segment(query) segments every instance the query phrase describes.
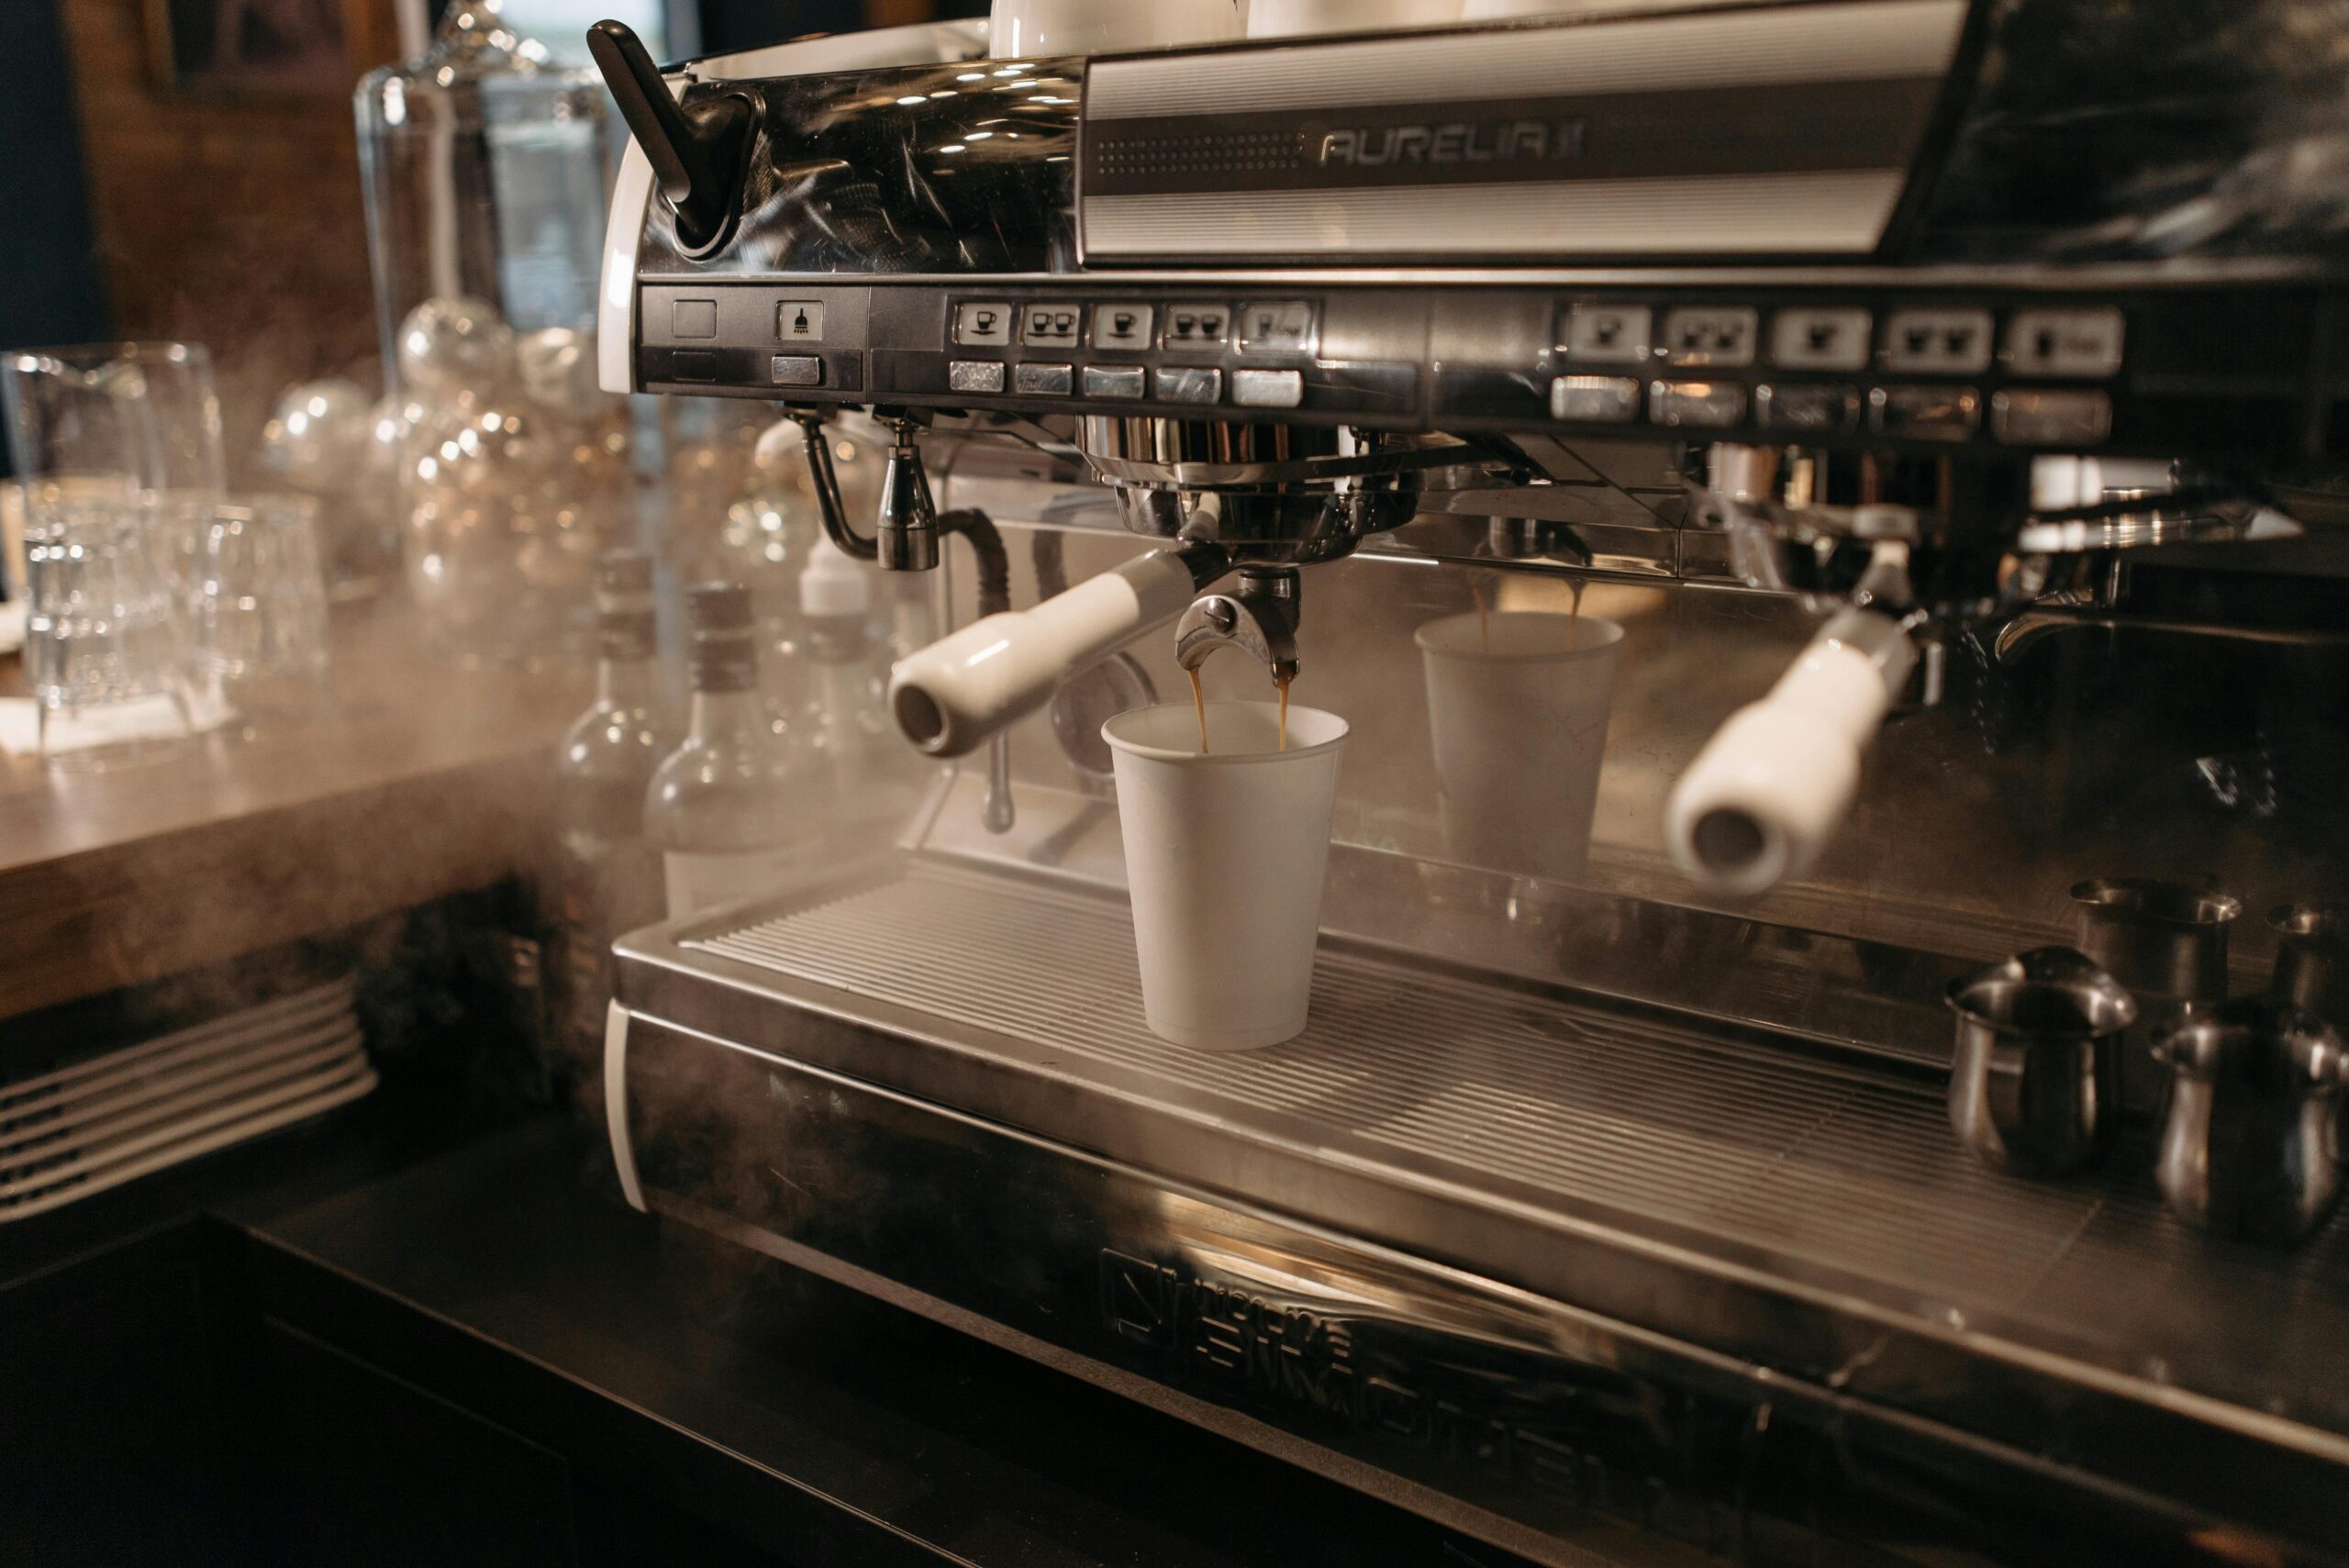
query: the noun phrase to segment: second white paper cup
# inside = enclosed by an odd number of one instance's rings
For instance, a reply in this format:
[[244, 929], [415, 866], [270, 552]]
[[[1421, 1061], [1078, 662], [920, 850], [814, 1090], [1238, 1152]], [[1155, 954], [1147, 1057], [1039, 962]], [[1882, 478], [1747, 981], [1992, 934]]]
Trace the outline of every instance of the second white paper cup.
[[1442, 618], [1419, 628], [1442, 826], [1448, 850], [1461, 860], [1490, 869], [1558, 879], [1578, 879], [1586, 868], [1622, 628], [1612, 620], [1545, 612], [1495, 612], [1483, 628], [1474, 613]]
[[1207, 705], [1210, 751], [1200, 753], [1197, 715], [1188, 703], [1129, 710], [1106, 721], [1101, 733], [1112, 751], [1146, 1021], [1153, 1033], [1174, 1043], [1208, 1050], [1240, 1051], [1288, 1040], [1306, 1027], [1339, 760], [1349, 726], [1327, 711], [1291, 706], [1287, 751], [1279, 751], [1276, 704], [1217, 702]]

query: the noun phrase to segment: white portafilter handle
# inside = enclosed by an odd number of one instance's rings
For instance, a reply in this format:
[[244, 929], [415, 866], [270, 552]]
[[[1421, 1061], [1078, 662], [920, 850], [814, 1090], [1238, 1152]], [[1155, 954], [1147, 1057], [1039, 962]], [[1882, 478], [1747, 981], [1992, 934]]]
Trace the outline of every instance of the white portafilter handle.
[[907, 739], [925, 753], [944, 758], [964, 755], [993, 734], [1045, 703], [1063, 675], [1108, 654], [1131, 639], [1172, 620], [1188, 607], [1199, 585], [1193, 560], [1176, 551], [1155, 551], [1087, 580], [1029, 609], [989, 615], [896, 662], [889, 681], [889, 706]]
[[1675, 784], [1666, 806], [1665, 833], [1669, 850], [1683, 871], [1716, 893], [1753, 896], [1809, 869], [1847, 813], [1858, 785], [1861, 759], [1918, 660], [1915, 643], [1895, 620], [1873, 610], [1847, 609], [1828, 622], [1765, 698], [1736, 712], [1719, 729]]

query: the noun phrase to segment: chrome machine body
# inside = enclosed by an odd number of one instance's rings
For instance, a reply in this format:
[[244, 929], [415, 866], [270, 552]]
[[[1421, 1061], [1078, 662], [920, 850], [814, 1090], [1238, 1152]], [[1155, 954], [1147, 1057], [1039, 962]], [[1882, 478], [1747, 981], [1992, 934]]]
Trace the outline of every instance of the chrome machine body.
[[[771, 400], [805, 422], [820, 495], [829, 410], [871, 407], [896, 434], [874, 531], [827, 502], [835, 539], [891, 568], [929, 569], [970, 538], [985, 620], [898, 666], [894, 703], [910, 739], [941, 756], [998, 744], [985, 779], [954, 778], [896, 853], [766, 902], [625, 940], [606, 1064], [612, 1140], [630, 1199], [861, 1286], [1547, 1562], [2349, 1562], [2349, 1225], [2288, 1247], [2209, 1238], [2164, 1210], [2148, 1028], [2192, 1024], [2210, 993], [2258, 988], [2259, 942], [2204, 935], [2199, 980], [2132, 962], [2090, 880], [1992, 909], [1932, 883], [1930, 842], [1976, 775], [1976, 862], [2028, 870], [2043, 858], [1994, 792], [2074, 793], [2033, 820], [2111, 859], [2176, 839], [2170, 817], [2076, 829], [2076, 797], [2114, 787], [2010, 689], [2044, 650], [2154, 639], [2288, 662], [2296, 693], [2332, 678], [2348, 576], [2324, 537], [2349, 439], [2349, 54], [2338, 6], [2282, 0], [1824, 0], [1609, 11], [1447, 30], [1089, 59], [991, 60], [969, 28], [862, 35], [656, 72], [613, 32], [596, 41], [637, 136], [616, 200], [601, 339], [611, 388]], [[1115, 693], [1148, 692], [1141, 654], [1194, 669], [1219, 646], [1369, 702], [1392, 691], [1390, 621], [1470, 567], [1524, 584], [1625, 586], [1721, 622], [1767, 620], [1790, 670], [1760, 703], [1720, 659], [1695, 659], [1632, 701], [1662, 725], [1687, 706], [1715, 737], [1677, 735], [1670, 806], [1577, 886], [1418, 843], [1384, 768], [1341, 813], [1311, 1027], [1286, 1047], [1222, 1058], [1173, 1049], [1144, 1031], [1098, 762], [1015, 771], [1000, 738], [1027, 711], [1092, 712], [1063, 677], [1113, 669]], [[2135, 993], [2054, 1047], [1976, 1042], [1974, 1117], [1951, 1123], [1949, 986], [1971, 962], [2072, 938]], [[2330, 837], [2285, 857], [2261, 823], [2336, 820], [2218, 756], [2197, 776], [2243, 807], [2208, 858], [2279, 879], [2279, 903], [2323, 899], [2349, 865]], [[2340, 717], [2297, 699], [2265, 755], [2343, 755]], [[1887, 714], [1929, 707], [1954, 683], [1965, 691], [1911, 726], [1889, 781], [1862, 759]], [[996, 523], [1036, 537], [1040, 605], [1015, 610]], [[2029, 1123], [1998, 1064], [2011, 1056], [2071, 1096]], [[2122, 1154], [2060, 1184], [2019, 1174], [2024, 1137], [2063, 1141], [2046, 1167]], [[2290, 1098], [2297, 1149], [2323, 1143], [2335, 1083]], [[2337, 1041], [2302, 1031], [2293, 1062], [2333, 1073]], [[1065, 547], [1099, 569], [1054, 596]], [[2009, 1140], [2005, 1171], [1961, 1140]]]

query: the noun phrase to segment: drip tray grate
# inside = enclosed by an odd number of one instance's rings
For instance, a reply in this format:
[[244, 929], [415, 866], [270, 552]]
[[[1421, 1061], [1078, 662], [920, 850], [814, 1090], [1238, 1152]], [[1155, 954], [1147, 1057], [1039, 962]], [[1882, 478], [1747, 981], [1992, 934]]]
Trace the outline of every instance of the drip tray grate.
[[[1497, 985], [1330, 943], [1319, 960], [1308, 1030], [1287, 1045], [1230, 1056], [1162, 1042], [1144, 1029], [1127, 911], [1101, 895], [916, 861], [889, 879], [682, 947], [920, 1016], [927, 1035], [1122, 1095], [1141, 1095], [1288, 1144], [1553, 1211], [1562, 1221], [1615, 1223], [1744, 1265], [1776, 1269], [1945, 1329], [1996, 1324], [1999, 1333], [2268, 1410], [2339, 1400], [2339, 1390], [2309, 1386], [2308, 1368], [2349, 1364], [2349, 1215], [2296, 1253], [2216, 1242], [2173, 1221], [2144, 1173], [2092, 1184], [2031, 1184], [1987, 1171], [1954, 1144], [1938, 1086], [1653, 1018]], [[2319, 1426], [2349, 1430], [2339, 1409], [2300, 1409]], [[2143, 1146], [2121, 1151], [2118, 1169], [2144, 1172]]]

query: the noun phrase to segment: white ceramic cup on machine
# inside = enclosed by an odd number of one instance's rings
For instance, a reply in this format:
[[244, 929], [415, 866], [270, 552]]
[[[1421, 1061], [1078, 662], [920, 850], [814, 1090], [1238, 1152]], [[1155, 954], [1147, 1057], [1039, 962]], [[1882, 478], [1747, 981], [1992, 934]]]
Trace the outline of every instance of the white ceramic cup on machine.
[[1294, 706], [1288, 710], [1288, 750], [1278, 749], [1278, 708], [1272, 703], [1208, 703], [1208, 752], [1200, 752], [1198, 717], [1189, 703], [1133, 709], [1107, 720], [1101, 733], [1112, 751], [1146, 1021], [1153, 1033], [1178, 1045], [1218, 1051], [1248, 1050], [1291, 1039], [1306, 1028], [1340, 756], [1349, 726], [1327, 711]]
[[1085, 55], [1165, 48], [1237, 39], [1242, 35], [1241, 9], [1233, 0], [993, 0], [990, 22], [990, 54], [996, 58], [1023, 58], [1052, 54]]
[[1247, 34], [1252, 38], [1323, 34], [1367, 33], [1393, 29], [1442, 26], [1460, 19], [1463, 0], [1252, 0], [1248, 12]]
[[1463, 861], [1491, 869], [1558, 879], [1577, 880], [1586, 869], [1622, 627], [1597, 617], [1543, 612], [1495, 612], [1449, 617], [1420, 627], [1415, 636], [1422, 654], [1443, 833], [1450, 851]]

